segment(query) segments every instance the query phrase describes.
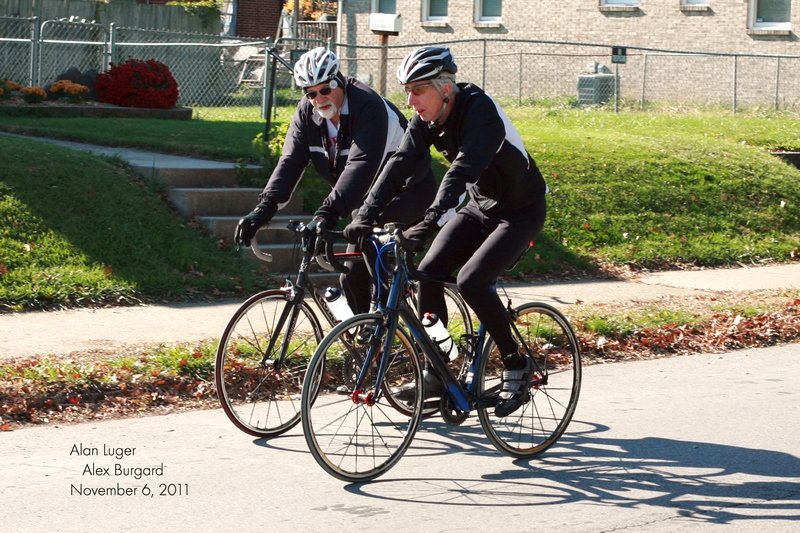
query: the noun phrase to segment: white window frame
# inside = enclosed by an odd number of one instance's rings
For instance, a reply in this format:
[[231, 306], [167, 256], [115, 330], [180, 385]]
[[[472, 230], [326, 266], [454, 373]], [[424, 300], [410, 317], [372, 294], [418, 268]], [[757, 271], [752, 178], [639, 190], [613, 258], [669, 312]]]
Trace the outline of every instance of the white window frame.
[[791, 1], [789, 0], [790, 9], [789, 16], [789, 20], [782, 22], [759, 22], [756, 20], [757, 16], [758, 0], [749, 0], [749, 28], [757, 30], [770, 30], [789, 31], [792, 29], [791, 16]]
[[600, 6], [601, 8], [606, 6], [611, 7], [636, 7], [638, 8], [640, 4], [640, 0], [600, 0]]
[[710, 4], [709, 0], [680, 0], [680, 10], [684, 12], [706, 12], [711, 10]]
[[379, 11], [380, 0], [371, 0], [371, 13], [378, 13], [397, 14], [397, 0], [395, 0], [395, 11], [390, 13], [388, 12]]
[[446, 0], [447, 6], [448, 15], [442, 16], [434, 16], [430, 14], [430, 0], [423, 0], [422, 3], [423, 16], [422, 17], [423, 22], [447, 22], [449, 17], [449, 0]]
[[483, 0], [475, 0], [474, 8], [475, 10], [475, 23], [498, 23], [502, 22], [502, 0], [500, 0], [501, 4], [501, 16], [483, 16]]

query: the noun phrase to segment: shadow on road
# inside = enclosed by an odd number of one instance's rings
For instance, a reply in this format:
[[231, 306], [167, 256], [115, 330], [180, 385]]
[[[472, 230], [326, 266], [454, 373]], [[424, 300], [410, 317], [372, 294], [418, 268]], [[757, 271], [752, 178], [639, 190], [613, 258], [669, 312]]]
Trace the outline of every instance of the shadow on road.
[[[569, 432], [550, 450], [537, 459], [514, 461], [515, 468], [474, 478], [379, 479], [370, 483], [346, 485], [349, 492], [373, 498], [449, 505], [514, 506], [542, 506], [580, 501], [623, 508], [651, 506], [675, 509], [677, 514], [704, 523], [729, 523], [741, 520], [776, 519], [800, 521], [800, 458], [786, 453], [701, 442], [685, 441], [660, 438], [622, 439], [601, 438], [609, 427], [574, 421]], [[426, 429], [448, 436], [444, 441], [425, 437], [425, 430], [419, 433], [407, 456], [429, 455], [423, 460], [438, 461], [436, 455], [460, 453], [467, 462], [473, 456], [498, 455], [478, 425], [456, 428], [428, 423]]]

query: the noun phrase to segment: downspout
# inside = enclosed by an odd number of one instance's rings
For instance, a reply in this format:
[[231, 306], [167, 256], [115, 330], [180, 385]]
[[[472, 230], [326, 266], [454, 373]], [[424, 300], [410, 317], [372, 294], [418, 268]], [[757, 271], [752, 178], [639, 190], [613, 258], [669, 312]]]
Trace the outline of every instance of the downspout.
[[[343, 8], [346, 0], [339, 0], [337, 8], [337, 22], [336, 43], [337, 45], [342, 42], [342, 23], [344, 19]], [[339, 51], [337, 48], [337, 54]]]

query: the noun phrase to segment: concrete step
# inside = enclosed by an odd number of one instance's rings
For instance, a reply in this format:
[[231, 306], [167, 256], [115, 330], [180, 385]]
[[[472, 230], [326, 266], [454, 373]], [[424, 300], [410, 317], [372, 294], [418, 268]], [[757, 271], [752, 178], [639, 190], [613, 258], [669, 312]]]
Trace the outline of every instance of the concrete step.
[[273, 259], [271, 262], [262, 261], [255, 257], [249, 249], [243, 249], [239, 251], [246, 257], [250, 258], [254, 261], [265, 271], [274, 274], [281, 274], [293, 272], [296, 273], [299, 265], [299, 259], [293, 258], [294, 243], [271, 243], [268, 245], [259, 247], [263, 251], [272, 255]]
[[[240, 170], [236, 168], [205, 168], [195, 169], [173, 168], [168, 168], [164, 169], [154, 169], [148, 174], [159, 180], [169, 187], [189, 188], [237, 187]], [[148, 175], [146, 169], [136, 169], [141, 174]]]
[[[266, 262], [259, 259], [248, 249], [244, 249], [240, 250], [240, 254], [245, 254], [243, 256], [256, 262], [263, 271], [283, 277], [288, 276], [293, 281], [295, 280], [300, 263], [301, 255], [299, 249], [297, 254], [294, 254], [294, 243], [271, 243], [258, 246], [262, 251], [266, 253], [272, 254], [273, 260], [270, 262]], [[331, 284], [338, 286], [339, 274], [322, 271], [315, 266], [312, 273], [315, 282]], [[347, 245], [343, 244], [334, 246], [337, 251], [343, 251]]]
[[194, 159], [177, 156], [162, 155], [160, 163], [156, 164], [150, 157], [142, 156], [131, 160], [131, 167], [137, 173], [146, 178], [161, 180], [165, 185], [175, 187], [208, 187], [237, 186], [239, 175], [243, 173], [252, 174], [258, 174], [263, 173], [263, 167], [259, 165], [245, 165], [237, 163]]
[[[169, 190], [168, 195], [169, 200], [178, 210], [181, 214], [187, 217], [204, 216], [242, 216], [250, 212], [258, 202], [258, 196], [262, 189], [256, 188], [174, 188]], [[288, 205], [283, 209], [296, 212], [302, 212], [302, 195], [294, 194]]]
[[[299, 213], [284, 214], [285, 210], [278, 212], [269, 224], [259, 231], [258, 242], [275, 243], [292, 243], [295, 239], [295, 232], [289, 231], [286, 227], [290, 221], [295, 220], [306, 222], [311, 221], [312, 215]], [[208, 231], [229, 246], [233, 245], [233, 237], [236, 226], [242, 215], [238, 216], [202, 216], [197, 218]]]

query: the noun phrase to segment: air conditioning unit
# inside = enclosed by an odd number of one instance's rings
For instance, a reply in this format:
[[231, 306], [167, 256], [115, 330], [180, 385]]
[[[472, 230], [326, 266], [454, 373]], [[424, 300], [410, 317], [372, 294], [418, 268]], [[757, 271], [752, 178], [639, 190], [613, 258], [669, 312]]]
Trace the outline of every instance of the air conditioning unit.
[[584, 74], [578, 76], [577, 88], [578, 104], [582, 106], [601, 105], [606, 103], [613, 99], [616, 89], [616, 78], [614, 73], [597, 73], [595, 74]]

